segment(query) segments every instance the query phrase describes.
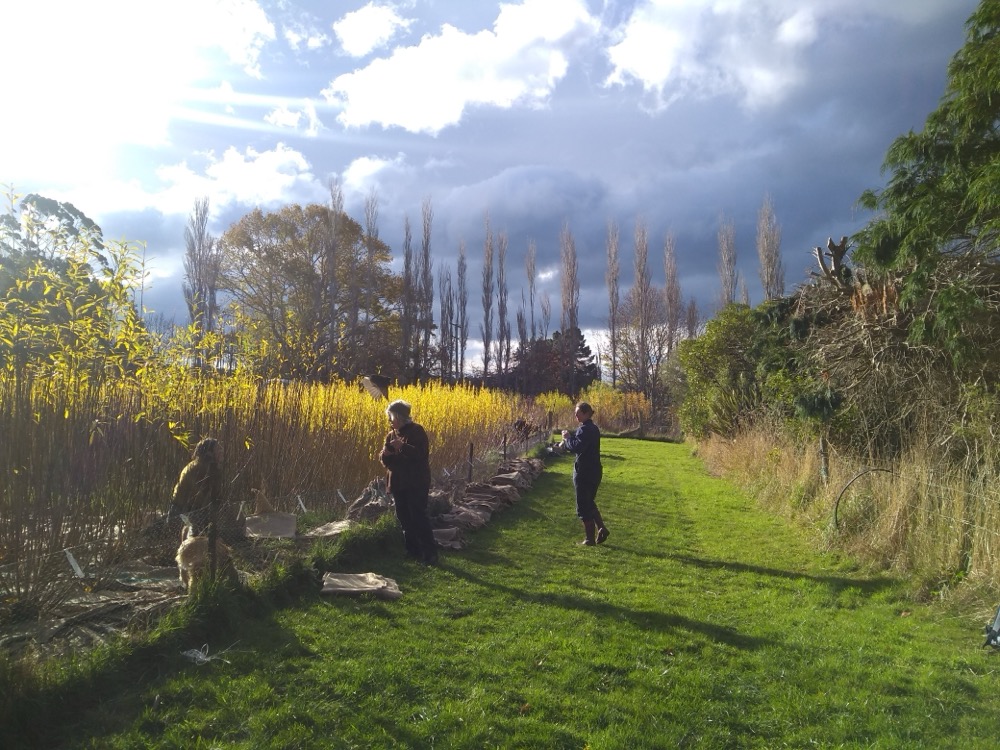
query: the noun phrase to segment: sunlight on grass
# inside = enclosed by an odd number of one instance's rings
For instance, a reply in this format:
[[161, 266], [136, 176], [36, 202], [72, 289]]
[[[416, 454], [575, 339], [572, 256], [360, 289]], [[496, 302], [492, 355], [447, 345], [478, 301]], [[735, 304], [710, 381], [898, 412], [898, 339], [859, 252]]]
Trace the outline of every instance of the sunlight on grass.
[[708, 476], [685, 445], [605, 439], [605, 479], [598, 498], [613, 536], [600, 547], [577, 547], [581, 531], [573, 510], [569, 459], [556, 459], [523, 501], [475, 534], [467, 549], [443, 555], [441, 568], [426, 569], [406, 561], [395, 545], [362, 566], [398, 580], [405, 595], [398, 602], [303, 595], [287, 607], [250, 616], [232, 631], [208, 636], [213, 651], [231, 647], [221, 659], [199, 668], [170, 650], [152, 659], [131, 680], [112, 681], [97, 703], [84, 701], [78, 723], [64, 727], [58, 747], [124, 748], [143, 747], [328, 748], [373, 747], [534, 748], [789, 747], [990, 747], [995, 743], [994, 699], [1000, 679], [977, 633], [937, 608], [909, 601], [899, 581], [834, 554], [814, 552], [809, 535], [760, 510], [731, 484]]

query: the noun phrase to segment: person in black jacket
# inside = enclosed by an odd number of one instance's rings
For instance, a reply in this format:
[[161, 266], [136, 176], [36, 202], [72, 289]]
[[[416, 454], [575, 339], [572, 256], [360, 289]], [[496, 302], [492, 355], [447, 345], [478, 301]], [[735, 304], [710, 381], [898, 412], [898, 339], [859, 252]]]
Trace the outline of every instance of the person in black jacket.
[[584, 526], [585, 538], [580, 544], [590, 546], [603, 543], [610, 535], [596, 504], [596, 494], [601, 481], [603, 472], [600, 456], [600, 431], [593, 421], [594, 410], [587, 402], [581, 402], [576, 405], [574, 414], [580, 425], [574, 434], [566, 430], [562, 431], [563, 447], [576, 455], [573, 476], [576, 499], [576, 511]]
[[396, 400], [388, 406], [386, 412], [391, 428], [385, 439], [379, 458], [388, 471], [388, 489], [393, 496], [396, 514], [402, 528], [405, 548], [408, 554], [426, 564], [433, 565], [438, 563], [438, 551], [427, 513], [428, 499], [431, 482], [431, 474], [429, 462], [429, 441], [425, 430], [410, 418], [411, 406], [406, 401]]

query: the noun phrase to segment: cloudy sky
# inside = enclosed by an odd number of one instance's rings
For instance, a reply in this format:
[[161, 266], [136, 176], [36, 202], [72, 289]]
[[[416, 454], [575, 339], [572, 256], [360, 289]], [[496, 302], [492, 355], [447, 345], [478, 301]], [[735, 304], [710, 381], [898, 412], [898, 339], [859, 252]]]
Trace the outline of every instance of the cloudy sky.
[[609, 219], [620, 224], [623, 289], [631, 283], [631, 237], [637, 220], [649, 229], [653, 280], [663, 284], [662, 245], [668, 231], [676, 237], [681, 290], [709, 314], [718, 298], [717, 233], [721, 217], [734, 221], [740, 269], [755, 303], [761, 299], [754, 240], [757, 211], [769, 193], [780, 224], [787, 287], [807, 279], [811, 247], [856, 231], [868, 219], [854, 205], [864, 189], [885, 184], [879, 167], [893, 138], [921, 126], [943, 93], [947, 63], [964, 41], [964, 23], [977, 4], [972, 0], [517, 0], [169, 0], [35, 0], [6, 5], [0, 27], [0, 98], [0, 183], [73, 203], [102, 226], [107, 238], [144, 241], [151, 274], [142, 301], [155, 312], [186, 323], [181, 287], [184, 227], [197, 197], [209, 197], [216, 236], [256, 205], [269, 210], [290, 203], [327, 202], [331, 179], [343, 185], [346, 210], [361, 222], [365, 197], [375, 188], [379, 201], [379, 235], [401, 256], [403, 217], [419, 229], [422, 200], [430, 198], [434, 212], [432, 250], [436, 263], [453, 265], [459, 243], [466, 242], [470, 259], [470, 319], [480, 319], [478, 285], [485, 216], [509, 238], [507, 269], [513, 310], [525, 283], [523, 259], [529, 240], [538, 244], [539, 289], [550, 294], [555, 324], [559, 315], [558, 236], [563, 224], [573, 232], [579, 257], [582, 327], [598, 328], [606, 322], [605, 241]]

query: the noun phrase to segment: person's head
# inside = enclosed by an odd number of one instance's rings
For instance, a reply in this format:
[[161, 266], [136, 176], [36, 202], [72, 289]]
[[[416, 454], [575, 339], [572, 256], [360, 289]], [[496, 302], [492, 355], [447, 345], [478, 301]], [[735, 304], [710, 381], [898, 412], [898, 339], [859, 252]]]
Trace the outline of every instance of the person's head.
[[581, 423], [591, 418], [594, 414], [594, 410], [588, 402], [579, 402], [575, 408], [574, 414], [577, 420]]
[[195, 447], [193, 453], [193, 458], [197, 460], [210, 461], [218, 461], [221, 457], [221, 445], [216, 438], [203, 438]]
[[386, 410], [387, 416], [393, 429], [397, 429], [411, 421], [410, 415], [411, 411], [411, 404], [402, 400], [396, 400], [389, 404]]

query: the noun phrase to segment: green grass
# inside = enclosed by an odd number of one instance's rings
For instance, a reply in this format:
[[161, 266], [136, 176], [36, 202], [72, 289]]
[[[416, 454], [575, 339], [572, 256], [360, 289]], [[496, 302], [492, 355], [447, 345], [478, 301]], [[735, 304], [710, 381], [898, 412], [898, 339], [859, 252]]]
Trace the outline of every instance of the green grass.
[[[573, 514], [569, 459], [555, 460], [523, 501], [471, 536], [466, 550], [443, 554], [441, 567], [428, 569], [403, 560], [398, 542], [362, 561], [353, 549], [351, 571], [371, 570], [396, 579], [405, 595], [395, 602], [303, 594], [280, 608], [264, 610], [211, 637], [200, 631], [117, 665], [86, 695], [69, 695], [73, 711], [58, 712], [31, 739], [31, 747], [88, 748], [614, 748], [995, 747], [1000, 726], [1000, 655], [981, 647], [982, 623], [906, 599], [906, 583], [864, 570], [847, 560], [816, 551], [806, 534], [757, 509], [752, 501], [725, 482], [708, 476], [686, 446], [673, 444], [605, 439], [605, 478], [598, 501], [612, 534], [603, 547], [578, 547], [583, 532]], [[179, 653], [206, 643], [220, 659], [197, 666]]]

